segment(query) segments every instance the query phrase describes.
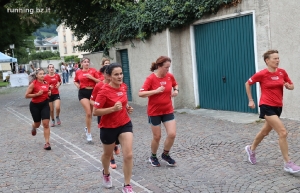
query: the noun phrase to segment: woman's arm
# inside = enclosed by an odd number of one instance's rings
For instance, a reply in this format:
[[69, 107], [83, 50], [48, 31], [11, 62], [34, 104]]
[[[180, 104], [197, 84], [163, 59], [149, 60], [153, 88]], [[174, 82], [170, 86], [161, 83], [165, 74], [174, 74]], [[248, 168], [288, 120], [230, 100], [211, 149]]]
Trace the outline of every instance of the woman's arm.
[[41, 95], [42, 93], [43, 95], [43, 91], [39, 91], [39, 92], [34, 94], [32, 93], [33, 91], [34, 85], [32, 82], [28, 87], [25, 94], [25, 98], [33, 98]]
[[114, 106], [107, 108], [93, 108], [93, 116], [101, 116], [112, 113], [118, 111], [122, 109], [122, 103], [118, 101], [119, 102], [116, 102]]
[[148, 91], [141, 91], [138, 93], [139, 97], [145, 98], [162, 92], [166, 89], [165, 88], [164, 86], [160, 86], [160, 87], [154, 90]]
[[249, 102], [248, 106], [253, 109], [255, 108], [255, 104], [253, 99], [252, 96], [251, 89], [251, 85], [249, 85], [248, 81], [245, 83], [246, 93], [248, 97]]

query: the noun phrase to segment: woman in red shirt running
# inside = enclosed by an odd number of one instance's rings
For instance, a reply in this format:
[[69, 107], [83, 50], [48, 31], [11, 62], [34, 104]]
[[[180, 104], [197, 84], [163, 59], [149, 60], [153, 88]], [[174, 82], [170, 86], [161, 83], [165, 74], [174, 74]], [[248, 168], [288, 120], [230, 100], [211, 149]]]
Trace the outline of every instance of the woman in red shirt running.
[[175, 160], [170, 157], [169, 152], [174, 142], [176, 134], [176, 123], [175, 118], [173, 112], [172, 97], [176, 97], [179, 91], [177, 83], [173, 75], [168, 72], [171, 64], [171, 59], [166, 56], [160, 56], [156, 61], [152, 63], [150, 70], [155, 73], [148, 76], [144, 84], [140, 90], [139, 95], [141, 97], [149, 97], [147, 111], [149, 122], [151, 126], [153, 137], [151, 144], [151, 148], [152, 154], [149, 159], [150, 164], [155, 167], [160, 166], [160, 164], [156, 155], [159, 144], [161, 137], [161, 123], [163, 123], [166, 129], [167, 137], [164, 143], [164, 151], [161, 156], [164, 161], [166, 161], [169, 166], [175, 166], [176, 163]]
[[245, 83], [246, 88], [246, 92], [249, 100], [249, 108], [255, 108], [255, 104], [252, 97], [250, 86], [257, 82], [261, 83], [260, 84], [261, 90], [261, 96], [259, 104], [260, 110], [260, 118], [266, 120], [260, 132], [256, 136], [252, 144], [245, 147], [248, 157], [248, 161], [252, 164], [256, 164], [255, 150], [260, 143], [269, 133], [273, 128], [279, 135], [279, 144], [284, 161], [284, 170], [290, 173], [294, 174], [300, 172], [300, 167], [291, 161], [288, 154], [287, 131], [280, 119], [281, 111], [282, 113], [283, 87], [289, 90], [293, 90], [294, 86], [288, 75], [284, 69], [278, 68], [279, 62], [279, 55], [277, 50], [269, 50], [263, 55], [267, 68], [256, 73]]
[[[97, 95], [100, 91], [104, 84], [108, 84], [110, 81], [110, 80], [106, 73], [106, 68], [107, 70], [108, 65], [104, 65], [100, 70], [101, 74], [103, 74], [104, 78], [104, 80], [96, 84], [95, 89], [94, 87], [90, 100], [90, 102], [93, 106], [94, 104], [94, 100], [96, 99]], [[113, 154], [112, 154], [110, 162], [110, 166], [112, 169], [116, 169], [117, 167]], [[117, 156], [120, 152], [118, 145], [115, 145], [114, 151]], [[101, 116], [97, 116], [98, 125], [100, 124]]]
[[102, 67], [110, 64], [110, 59], [103, 57], [101, 63], [101, 67], [98, 73], [99, 73], [99, 79], [102, 81], [105, 79], [104, 74], [100, 71]]
[[51, 94], [49, 98], [50, 113], [51, 119], [52, 120], [51, 127], [55, 127], [54, 110], [54, 106], [55, 104], [56, 116], [56, 121], [57, 125], [60, 125], [61, 123], [59, 116], [60, 114], [60, 101], [59, 88], [62, 83], [61, 79], [59, 75], [55, 73], [55, 69], [53, 64], [49, 64], [47, 68], [48, 68], [49, 75], [48, 73], [44, 78], [44, 79], [50, 86], [51, 90]]
[[42, 119], [42, 124], [44, 128], [44, 134], [45, 142], [44, 149], [47, 150], [51, 150], [50, 141], [49, 143], [50, 135], [49, 121], [50, 117], [50, 109], [49, 105], [48, 96], [52, 94], [49, 88], [49, 84], [48, 83], [44, 81], [44, 70], [42, 69], [37, 69], [34, 75], [34, 79], [33, 80], [30, 84], [25, 94], [25, 98], [32, 98], [32, 99], [29, 106], [32, 117], [34, 121], [31, 132], [34, 137], [36, 134], [36, 130], [40, 125]]
[[98, 94], [94, 104], [93, 116], [101, 116], [101, 120], [99, 125], [100, 131], [100, 139], [103, 144], [103, 153], [101, 158], [103, 167], [103, 185], [107, 188], [112, 188], [112, 181], [110, 175], [109, 168], [111, 156], [115, 147], [115, 143], [120, 143], [122, 148], [123, 156], [124, 187], [122, 188], [122, 192], [125, 193], [133, 192], [130, 184], [130, 180], [132, 175], [133, 159], [132, 147], [133, 143], [133, 137], [132, 124], [130, 118], [128, 114], [133, 113], [133, 108], [128, 105], [127, 92], [127, 86], [123, 82], [123, 74], [121, 65], [114, 63], [108, 66], [106, 71], [108, 76], [111, 80], [109, 84], [104, 84], [101, 90]]
[[79, 89], [78, 96], [79, 100], [85, 111], [86, 116], [85, 117], [86, 127], [84, 128], [88, 142], [92, 141], [91, 131], [92, 111], [93, 107], [90, 103], [90, 98], [93, 90], [95, 86], [100, 80], [99, 81], [99, 76], [96, 69], [92, 68], [90, 68], [90, 59], [88, 58], [83, 58], [81, 62], [81, 66], [82, 68], [83, 69], [76, 71], [76, 75], [74, 79], [74, 83], [77, 88]]

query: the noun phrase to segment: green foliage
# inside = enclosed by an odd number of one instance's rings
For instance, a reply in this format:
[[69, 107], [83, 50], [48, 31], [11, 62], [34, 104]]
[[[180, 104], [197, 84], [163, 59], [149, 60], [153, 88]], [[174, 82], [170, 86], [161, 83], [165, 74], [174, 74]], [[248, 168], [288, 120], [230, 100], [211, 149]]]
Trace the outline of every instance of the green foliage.
[[31, 59], [29, 60], [50, 60], [52, 58], [59, 58], [60, 60], [59, 52], [43, 51], [45, 52], [40, 52], [32, 53], [29, 58]]
[[72, 62], [79, 63], [80, 61], [80, 60], [77, 55], [73, 55], [71, 56], [65, 56], [64, 59], [65, 62]]
[[55, 0], [50, 1], [43, 1], [46, 7], [50, 7], [60, 18], [60, 22], [64, 22], [66, 26], [70, 27], [75, 33], [74, 35], [81, 39], [85, 36], [87, 37], [84, 44], [79, 47], [81, 50], [90, 52], [104, 50], [104, 54], [107, 54], [107, 50], [119, 42], [130, 40], [139, 39], [143, 41], [148, 38], [153, 34], [161, 32], [167, 28], [171, 29], [180, 28], [188, 25], [207, 14], [211, 14], [215, 13], [222, 7], [227, 7], [234, 6], [242, 1], [240, 0], [141, 0], [137, 2], [133, 0], [103, 0], [99, 1], [93, 0], [88, 0], [84, 1], [80, 0], [67, 1]]
[[[47, 13], [39, 14], [37, 13], [31, 14], [24, 11], [27, 8], [32, 8], [41, 7], [42, 5], [40, 1], [32, 0], [15, 0], [11, 1], [7, 0], [2, 0], [0, 3], [0, 16], [1, 20], [0, 25], [0, 37], [2, 37], [0, 44], [0, 51], [3, 52], [7, 51], [12, 57], [12, 52], [9, 48], [10, 43], [15, 45], [14, 53], [14, 57], [18, 59], [18, 63], [28, 63], [28, 53], [26, 52], [26, 48], [29, 48], [30, 50], [34, 50], [33, 38], [31, 38], [32, 33], [42, 26], [47, 25], [54, 22], [52, 14]], [[19, 9], [20, 7], [21, 11], [17, 12], [13, 9]]]

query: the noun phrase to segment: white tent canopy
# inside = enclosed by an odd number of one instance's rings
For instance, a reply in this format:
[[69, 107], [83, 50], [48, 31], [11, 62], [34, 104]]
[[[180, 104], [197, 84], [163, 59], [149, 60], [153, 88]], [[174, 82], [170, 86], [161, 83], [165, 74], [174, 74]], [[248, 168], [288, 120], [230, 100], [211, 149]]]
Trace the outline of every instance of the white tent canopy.
[[17, 62], [17, 59], [6, 55], [1, 52], [0, 53], [0, 63], [8, 63]]

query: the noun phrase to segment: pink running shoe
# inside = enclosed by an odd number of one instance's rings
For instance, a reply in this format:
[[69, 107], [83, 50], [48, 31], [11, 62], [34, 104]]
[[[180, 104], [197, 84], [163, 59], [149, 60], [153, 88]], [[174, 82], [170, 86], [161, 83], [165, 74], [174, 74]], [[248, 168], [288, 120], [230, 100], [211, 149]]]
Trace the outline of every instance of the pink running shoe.
[[245, 151], [246, 150], [248, 156], [248, 160], [251, 164], [255, 165], [253, 164], [256, 164], [256, 160], [255, 153], [254, 151], [251, 151], [250, 147], [252, 146], [248, 145], [245, 147]]
[[296, 165], [296, 164], [291, 161], [288, 162], [284, 164], [284, 169], [285, 171], [290, 173], [293, 174], [300, 174], [300, 167]]
[[122, 189], [122, 193], [134, 193], [134, 192], [131, 185], [126, 185], [128, 186], [124, 186]]

